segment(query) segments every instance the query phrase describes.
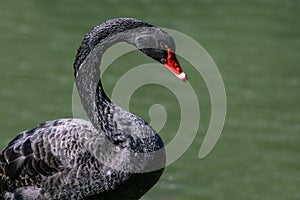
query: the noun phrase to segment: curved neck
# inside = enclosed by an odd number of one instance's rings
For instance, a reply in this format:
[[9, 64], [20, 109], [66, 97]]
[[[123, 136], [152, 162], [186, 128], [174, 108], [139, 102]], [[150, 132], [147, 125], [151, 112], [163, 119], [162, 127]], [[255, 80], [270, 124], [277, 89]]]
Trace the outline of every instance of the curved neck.
[[109, 136], [111, 136], [116, 128], [116, 123], [113, 118], [115, 106], [106, 95], [103, 89], [100, 78], [100, 71], [99, 67], [101, 63], [101, 59], [104, 52], [112, 45], [119, 42], [126, 42], [135, 46], [135, 39], [138, 31], [129, 31], [137, 28], [152, 27], [152, 26], [146, 23], [132, 19], [117, 19], [115, 20], [110, 20], [94, 28], [91, 32], [87, 34], [79, 47], [74, 65], [74, 73], [77, 89], [83, 106], [90, 121], [96, 129], [104, 132]]

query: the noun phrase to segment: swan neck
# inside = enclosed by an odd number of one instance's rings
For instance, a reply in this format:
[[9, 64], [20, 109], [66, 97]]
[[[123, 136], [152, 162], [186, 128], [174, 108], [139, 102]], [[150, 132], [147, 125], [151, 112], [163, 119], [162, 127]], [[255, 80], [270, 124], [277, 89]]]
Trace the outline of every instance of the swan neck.
[[111, 101], [106, 94], [102, 86], [100, 75], [100, 67], [102, 56], [107, 49], [118, 42], [124, 42], [135, 45], [135, 38], [138, 33], [130, 30], [139, 26], [144, 27], [150, 26], [149, 24], [143, 23], [132, 22], [132, 24], [121, 22], [117, 25], [103, 24], [94, 28], [91, 32], [87, 34], [79, 47], [74, 65], [74, 72], [77, 89], [83, 106], [89, 119], [97, 130], [103, 131], [105, 133], [110, 137], [116, 130], [116, 122], [114, 121], [115, 109], [116, 106]]

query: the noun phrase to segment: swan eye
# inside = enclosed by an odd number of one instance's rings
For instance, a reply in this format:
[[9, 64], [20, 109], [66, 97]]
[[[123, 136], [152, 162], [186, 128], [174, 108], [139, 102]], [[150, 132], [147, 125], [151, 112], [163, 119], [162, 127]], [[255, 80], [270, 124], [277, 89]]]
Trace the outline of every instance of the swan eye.
[[168, 47], [166, 43], [164, 42], [160, 42], [160, 47], [163, 49], [167, 49]]

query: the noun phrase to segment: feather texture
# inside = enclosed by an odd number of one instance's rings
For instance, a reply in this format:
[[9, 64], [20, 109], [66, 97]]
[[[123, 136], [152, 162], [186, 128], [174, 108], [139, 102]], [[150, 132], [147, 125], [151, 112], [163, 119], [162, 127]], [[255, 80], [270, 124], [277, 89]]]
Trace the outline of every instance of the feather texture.
[[[101, 57], [105, 50], [117, 42], [123, 41], [136, 46], [141, 45], [141, 40], [135, 45], [136, 39], [142, 33], [134, 31], [118, 37], [118, 33], [142, 27], [144, 35], [148, 34], [157, 39], [166, 38], [165, 42], [174, 48], [174, 42], [167, 33], [147, 23], [129, 18], [121, 18], [108, 21], [96, 27], [86, 35], [78, 50], [74, 64], [74, 74], [78, 92], [83, 106], [90, 120], [76, 119], [61, 119], [45, 122], [32, 129], [20, 133], [0, 152], [0, 199], [11, 200], [27, 200], [82, 199], [128, 199], [132, 200], [141, 198], [158, 180], [162, 173], [165, 162], [164, 144], [156, 132], [142, 119], [112, 103], [103, 90], [99, 75], [99, 66], [101, 62]], [[150, 31], [144, 31], [149, 27], [154, 29]], [[151, 55], [149, 50], [146, 55]], [[152, 169], [153, 164], [157, 167]]]

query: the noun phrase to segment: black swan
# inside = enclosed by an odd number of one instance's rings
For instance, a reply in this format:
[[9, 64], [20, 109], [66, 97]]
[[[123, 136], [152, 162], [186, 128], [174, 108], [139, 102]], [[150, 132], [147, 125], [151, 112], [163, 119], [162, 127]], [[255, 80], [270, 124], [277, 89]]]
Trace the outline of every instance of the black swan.
[[142, 119], [112, 103], [103, 90], [100, 78], [100, 71], [99, 67], [102, 55], [109, 47], [119, 42], [126, 42], [134, 46], [148, 56], [163, 64], [174, 74], [182, 80], [186, 80], [186, 76], [182, 70], [175, 56], [175, 46], [174, 41], [168, 33], [150, 24], [131, 18], [119, 18], [109, 20], [102, 24], [97, 26], [85, 36], [77, 52], [74, 67], [75, 81], [80, 98], [89, 120], [77, 119], [61, 119], [45, 122], [32, 129], [20, 133], [0, 152], [0, 199], [13, 199], [17, 200], [34, 199], [125, 199], [139, 199], [157, 182], [163, 171], [166, 157], [165, 156], [164, 145], [158, 134]]

